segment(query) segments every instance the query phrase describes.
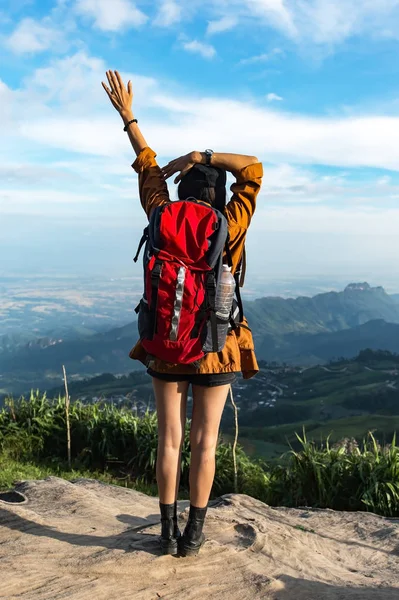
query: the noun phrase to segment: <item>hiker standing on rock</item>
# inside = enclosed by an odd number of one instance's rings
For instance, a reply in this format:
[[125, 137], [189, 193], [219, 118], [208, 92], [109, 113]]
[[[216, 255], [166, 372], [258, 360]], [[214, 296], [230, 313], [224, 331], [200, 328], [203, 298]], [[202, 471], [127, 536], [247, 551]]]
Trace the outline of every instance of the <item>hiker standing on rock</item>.
[[[243, 313], [239, 289], [243, 282], [243, 259], [246, 234], [254, 212], [263, 174], [262, 164], [254, 157], [211, 151], [195, 151], [174, 160], [161, 169], [155, 160], [156, 154], [148, 145], [132, 112], [133, 95], [131, 81], [125, 86], [118, 71], [107, 71], [108, 85], [102, 84], [111, 102], [121, 117], [137, 158], [132, 166], [138, 174], [140, 199], [149, 221], [139, 248], [145, 243], [144, 258], [144, 294], [137, 309], [140, 339], [129, 354], [131, 358], [142, 362], [153, 379], [158, 425], [158, 447], [156, 469], [162, 529], [160, 544], [164, 554], [196, 555], [206, 539], [202, 531], [215, 474], [215, 457], [221, 418], [230, 387], [240, 371], [246, 380], [258, 373], [252, 335]], [[190, 492], [189, 518], [182, 536], [177, 523], [177, 499], [180, 477], [181, 453], [185, 431], [187, 396], [190, 383], [192, 387], [193, 407], [190, 434], [191, 457], [189, 478]], [[179, 184], [177, 201], [171, 203], [166, 180], [176, 173], [175, 183]], [[231, 199], [226, 203], [226, 171], [235, 177]], [[232, 279], [238, 301], [231, 302], [228, 285]]]

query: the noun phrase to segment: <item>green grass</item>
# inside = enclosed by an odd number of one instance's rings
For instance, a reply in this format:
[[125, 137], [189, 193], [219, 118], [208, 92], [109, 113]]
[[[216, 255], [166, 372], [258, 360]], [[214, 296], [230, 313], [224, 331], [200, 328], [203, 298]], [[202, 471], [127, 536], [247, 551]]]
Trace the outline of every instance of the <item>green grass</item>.
[[55, 476], [69, 481], [74, 479], [81, 478], [94, 479], [109, 484], [117, 485], [130, 488], [152, 496], [158, 496], [157, 485], [118, 479], [114, 477], [110, 474], [97, 471], [92, 471], [85, 469], [73, 468], [70, 470], [63, 465], [56, 465], [50, 466], [29, 461], [18, 461], [0, 454], [0, 491], [12, 489], [17, 481], [45, 479], [50, 476]]
[[23, 463], [0, 456], [0, 491], [11, 489], [16, 481], [31, 479], [43, 479], [54, 474], [53, 470], [48, 468], [38, 466], [32, 462]]

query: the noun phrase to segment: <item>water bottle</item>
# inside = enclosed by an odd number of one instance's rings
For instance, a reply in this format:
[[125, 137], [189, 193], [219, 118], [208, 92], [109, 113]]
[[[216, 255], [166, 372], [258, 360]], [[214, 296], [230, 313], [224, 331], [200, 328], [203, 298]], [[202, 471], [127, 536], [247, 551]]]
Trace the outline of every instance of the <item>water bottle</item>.
[[235, 280], [231, 272], [231, 268], [227, 265], [223, 265], [222, 270], [215, 301], [216, 313], [217, 317], [225, 321], [228, 321], [230, 316], [234, 296], [235, 286]]

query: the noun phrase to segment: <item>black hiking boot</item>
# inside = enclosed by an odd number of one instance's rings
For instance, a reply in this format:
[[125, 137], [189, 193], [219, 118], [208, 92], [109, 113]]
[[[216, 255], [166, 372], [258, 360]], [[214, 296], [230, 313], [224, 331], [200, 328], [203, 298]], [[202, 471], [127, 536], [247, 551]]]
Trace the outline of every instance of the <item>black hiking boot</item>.
[[183, 534], [178, 541], [179, 550], [180, 556], [194, 556], [198, 554], [205, 541], [205, 536], [202, 531], [207, 510], [208, 505], [203, 508], [196, 507], [190, 504], [189, 517], [185, 528]]
[[177, 521], [177, 502], [170, 504], [163, 504], [159, 502], [161, 517], [161, 535], [159, 539], [162, 554], [169, 554], [174, 555], [178, 554], [178, 540], [181, 536]]

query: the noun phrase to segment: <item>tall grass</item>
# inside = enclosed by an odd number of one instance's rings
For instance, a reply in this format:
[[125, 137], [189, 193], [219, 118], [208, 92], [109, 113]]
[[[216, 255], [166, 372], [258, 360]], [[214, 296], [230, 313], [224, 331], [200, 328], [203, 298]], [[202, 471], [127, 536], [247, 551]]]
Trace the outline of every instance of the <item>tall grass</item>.
[[302, 437], [297, 434], [297, 438], [301, 445], [301, 452], [291, 450], [286, 457], [286, 463], [275, 468], [271, 475], [269, 491], [269, 502], [273, 504], [277, 503], [292, 507], [307, 506], [340, 510], [368, 510], [389, 517], [399, 516], [399, 449], [396, 444], [396, 435], [391, 445], [381, 447], [371, 432], [361, 446], [353, 439], [345, 439], [331, 447], [328, 439], [320, 447], [307, 439], [304, 431]]
[[[292, 449], [285, 454], [277, 466], [270, 467], [263, 461], [250, 459], [238, 443], [236, 450], [237, 474], [237, 490], [274, 506], [331, 508], [337, 510], [365, 510], [391, 517], [399, 516], [399, 449], [394, 438], [390, 446], [381, 447], [371, 432], [360, 446], [355, 440], [345, 440], [331, 447], [329, 439], [319, 445], [308, 439], [304, 431], [302, 436], [297, 435], [301, 451]], [[157, 494], [155, 472], [158, 440], [156, 414], [148, 411], [140, 417], [130, 409], [116, 407], [106, 403], [88, 404], [76, 402], [70, 405], [72, 464], [75, 471], [132, 487], [145, 489], [147, 493]], [[32, 392], [29, 398], [8, 399], [4, 408], [0, 410], [0, 469], [7, 470], [7, 477], [0, 478], [0, 485], [10, 485], [12, 469], [33, 472], [36, 467], [44, 474], [49, 473], [67, 476], [67, 446], [65, 405], [62, 397], [51, 400], [38, 392]], [[234, 491], [234, 466], [232, 446], [219, 441], [216, 453], [216, 473], [211, 498]], [[187, 420], [181, 460], [181, 497], [188, 497], [190, 454], [189, 432], [190, 424]]]

